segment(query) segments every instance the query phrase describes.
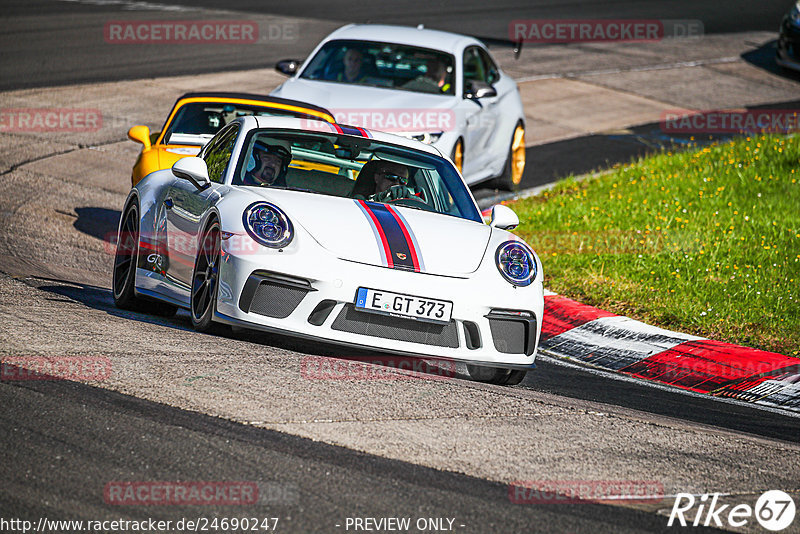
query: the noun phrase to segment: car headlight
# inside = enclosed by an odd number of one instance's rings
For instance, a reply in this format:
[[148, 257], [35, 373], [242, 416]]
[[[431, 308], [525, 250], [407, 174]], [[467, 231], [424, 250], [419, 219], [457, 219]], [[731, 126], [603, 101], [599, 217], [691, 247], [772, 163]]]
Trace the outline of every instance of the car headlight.
[[267, 202], [255, 202], [244, 211], [243, 220], [245, 228], [250, 236], [259, 243], [270, 248], [283, 248], [291, 242], [294, 233], [292, 223], [284, 212], [276, 206]]
[[426, 144], [431, 144], [435, 143], [440, 139], [443, 134], [443, 132], [430, 133], [426, 132], [427, 133], [415, 134], [411, 134], [407, 136], [410, 138], [422, 142]]
[[496, 253], [496, 264], [499, 271], [504, 278], [510, 283], [516, 286], [526, 286], [532, 283], [536, 276], [537, 272], [537, 265], [533, 252], [526, 246], [518, 241], [508, 241], [499, 246]]

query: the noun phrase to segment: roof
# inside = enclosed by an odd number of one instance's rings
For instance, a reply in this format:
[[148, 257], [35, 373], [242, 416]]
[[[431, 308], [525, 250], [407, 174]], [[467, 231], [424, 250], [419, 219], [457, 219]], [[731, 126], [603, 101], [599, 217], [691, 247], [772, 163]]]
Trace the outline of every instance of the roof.
[[350, 126], [329, 123], [324, 121], [274, 116], [244, 116], [236, 120], [241, 121], [245, 129], [262, 128], [288, 129], [302, 131], [352, 135], [356, 137], [362, 137], [371, 138], [379, 141], [401, 146], [441, 157], [441, 153], [435, 148], [429, 145], [397, 135]]
[[455, 54], [468, 45], [482, 43], [473, 37], [454, 33], [430, 29], [407, 26], [372, 24], [351, 24], [338, 29], [326, 37], [325, 41], [343, 39], [364, 40], [400, 44], [404, 44], [445, 51]]
[[258, 94], [229, 92], [190, 92], [182, 95], [176, 100], [175, 105], [182, 100], [187, 99], [206, 99], [209, 101], [218, 101], [230, 99], [249, 100], [260, 101], [266, 103], [279, 104], [283, 105], [300, 107], [326, 114], [333, 116], [331, 112], [325, 108], [306, 102], [290, 99]]

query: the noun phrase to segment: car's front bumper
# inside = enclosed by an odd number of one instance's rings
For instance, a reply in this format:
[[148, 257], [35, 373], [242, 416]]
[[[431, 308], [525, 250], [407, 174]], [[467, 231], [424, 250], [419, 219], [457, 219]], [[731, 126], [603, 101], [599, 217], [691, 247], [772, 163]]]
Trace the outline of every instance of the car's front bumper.
[[[426, 356], [500, 367], [532, 368], [540, 333], [543, 308], [543, 294], [540, 280], [525, 288], [514, 287], [502, 280], [494, 265], [483, 266], [466, 278], [461, 278], [403, 271], [342, 260], [319, 248], [312, 258], [295, 256], [287, 252], [271, 251], [253, 254], [237, 254], [226, 252], [224, 246], [215, 319], [220, 322], [312, 339], [320, 339], [337, 344], [413, 356]], [[437, 324], [355, 310], [353, 303], [359, 286], [453, 302], [453, 315], [449, 324]]]

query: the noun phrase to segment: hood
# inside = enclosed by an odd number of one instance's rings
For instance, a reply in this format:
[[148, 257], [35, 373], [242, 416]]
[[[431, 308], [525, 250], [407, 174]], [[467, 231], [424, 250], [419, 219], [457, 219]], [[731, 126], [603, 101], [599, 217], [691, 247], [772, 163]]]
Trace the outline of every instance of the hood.
[[403, 207], [369, 202], [361, 203], [355, 200], [301, 192], [252, 188], [261, 196], [283, 209], [295, 225], [302, 227], [323, 247], [341, 259], [372, 265], [419, 271], [425, 273], [448, 276], [463, 277], [478, 270], [491, 235], [491, 228], [484, 224], [450, 216]]
[[338, 123], [352, 125], [374, 130], [392, 133], [405, 132], [439, 132], [455, 129], [457, 118], [455, 114], [456, 100], [453, 96], [428, 94], [401, 90], [353, 85], [344, 85], [340, 83], [292, 78], [276, 89], [270, 95], [310, 102], [328, 109], [333, 113]]

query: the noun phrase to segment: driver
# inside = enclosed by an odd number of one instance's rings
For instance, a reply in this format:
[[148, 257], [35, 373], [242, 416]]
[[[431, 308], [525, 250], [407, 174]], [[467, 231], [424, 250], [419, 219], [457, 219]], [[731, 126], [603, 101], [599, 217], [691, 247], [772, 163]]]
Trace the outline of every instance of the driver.
[[243, 181], [244, 185], [267, 186], [286, 186], [286, 173], [292, 157], [290, 146], [284, 141], [271, 140], [256, 140], [248, 163]]
[[339, 72], [336, 78], [337, 81], [351, 83], [361, 83], [365, 81], [366, 77], [362, 71], [364, 55], [362, 51], [356, 48], [349, 48], [345, 53], [342, 60], [343, 64], [343, 70]]
[[373, 177], [375, 184], [375, 192], [367, 197], [367, 200], [382, 202], [386, 202], [403, 198], [408, 198], [414, 196], [414, 192], [408, 187], [409, 177], [409, 172], [406, 166], [398, 163], [383, 161], [375, 170]]

